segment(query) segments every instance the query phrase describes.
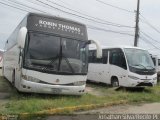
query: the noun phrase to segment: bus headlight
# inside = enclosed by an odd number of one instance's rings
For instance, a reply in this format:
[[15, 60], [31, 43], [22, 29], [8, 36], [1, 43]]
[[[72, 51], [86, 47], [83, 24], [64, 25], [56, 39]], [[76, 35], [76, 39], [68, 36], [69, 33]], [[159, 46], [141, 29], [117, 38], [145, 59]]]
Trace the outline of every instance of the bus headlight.
[[139, 78], [134, 76], [128, 75], [129, 78], [136, 80], [140, 79]]
[[30, 76], [28, 76], [28, 81], [39, 83], [41, 80], [38, 79]]
[[87, 84], [86, 83], [86, 81], [78, 81], [73, 83], [74, 85], [75, 86], [79, 86]]
[[27, 75], [22, 75], [22, 79], [27, 80], [28, 80]]

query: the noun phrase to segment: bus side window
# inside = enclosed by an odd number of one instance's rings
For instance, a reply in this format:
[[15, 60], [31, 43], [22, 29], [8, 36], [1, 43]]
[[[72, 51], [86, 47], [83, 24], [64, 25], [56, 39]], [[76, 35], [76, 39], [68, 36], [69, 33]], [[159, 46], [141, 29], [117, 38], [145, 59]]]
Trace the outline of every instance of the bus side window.
[[160, 66], [160, 59], [158, 59], [158, 66]]
[[156, 65], [156, 59], [152, 57], [152, 60], [154, 64], [155, 67]]
[[121, 50], [117, 49], [110, 52], [110, 64], [112, 64], [118, 66], [122, 68], [127, 69], [126, 61], [125, 58], [124, 54]]
[[103, 64], [107, 64], [108, 60], [108, 50], [106, 50], [104, 49], [102, 53], [102, 58], [96, 58], [96, 51], [94, 50], [90, 50], [89, 53], [89, 63], [96, 63]]
[[96, 51], [93, 50], [89, 51], [89, 63], [95, 63], [96, 55], [95, 56], [95, 52]]
[[106, 50], [104, 49], [102, 54], [103, 58], [102, 56], [102, 62], [103, 64], [107, 64], [108, 60], [108, 50]]

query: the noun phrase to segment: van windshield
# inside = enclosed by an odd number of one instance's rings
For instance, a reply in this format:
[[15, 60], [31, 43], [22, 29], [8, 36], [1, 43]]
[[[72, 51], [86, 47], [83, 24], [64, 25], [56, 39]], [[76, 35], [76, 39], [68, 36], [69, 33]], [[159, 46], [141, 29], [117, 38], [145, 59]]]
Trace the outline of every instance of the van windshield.
[[132, 72], [144, 74], [154, 74], [155, 72], [155, 68], [152, 60], [151, 57], [147, 51], [139, 49], [131, 48], [125, 48], [124, 50], [127, 60], [130, 71]]
[[29, 69], [32, 69], [44, 72], [49, 72], [65, 74], [87, 74], [87, 69], [88, 65], [87, 61], [87, 56], [88, 48], [85, 41], [81, 41], [73, 39], [64, 38], [51, 35], [36, 33], [30, 32], [28, 35], [28, 40], [27, 47], [25, 51], [25, 55], [24, 66], [25, 67]]

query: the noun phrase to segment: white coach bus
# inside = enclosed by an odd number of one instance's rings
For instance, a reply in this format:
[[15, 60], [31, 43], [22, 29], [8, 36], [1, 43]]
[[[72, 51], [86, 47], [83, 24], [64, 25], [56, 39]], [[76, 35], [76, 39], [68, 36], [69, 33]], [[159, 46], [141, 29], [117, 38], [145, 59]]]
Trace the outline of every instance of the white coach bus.
[[102, 50], [102, 58], [98, 60], [95, 56], [96, 54], [94, 49], [89, 51], [89, 61], [88, 76], [88, 80], [105, 83], [112, 85], [114, 87], [122, 86], [124, 87], [128, 87], [147, 86], [152, 86], [156, 85], [157, 81], [157, 74], [152, 60], [149, 54], [146, 50], [136, 47], [104, 47]]
[[3, 69], [4, 77], [8, 79], [17, 89], [18, 91], [25, 92], [45, 93], [50, 94], [66, 94], [79, 95], [84, 93], [86, 83], [88, 68], [88, 44], [93, 43], [97, 44], [97, 57], [101, 57], [102, 51], [99, 45], [96, 41], [90, 40], [89, 42], [87, 35], [87, 31], [86, 26], [80, 23], [62, 18], [45, 15], [43, 14], [29, 13], [22, 21], [15, 30], [6, 42], [5, 48], [4, 59], [4, 65]]

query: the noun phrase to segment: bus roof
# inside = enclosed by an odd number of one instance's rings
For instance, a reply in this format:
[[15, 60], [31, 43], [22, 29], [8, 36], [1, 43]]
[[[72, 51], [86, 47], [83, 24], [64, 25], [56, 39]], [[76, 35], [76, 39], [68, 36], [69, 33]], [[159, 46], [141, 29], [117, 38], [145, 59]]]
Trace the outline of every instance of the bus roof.
[[[144, 49], [139, 47], [127, 46], [120, 45], [118, 46], [103, 46], [100, 48], [104, 49], [108, 49], [119, 48], [123, 49], [126, 48], [130, 48], [137, 49], [146, 50]], [[96, 50], [96, 48], [95, 47], [91, 47], [88, 49], [92, 50]]]

